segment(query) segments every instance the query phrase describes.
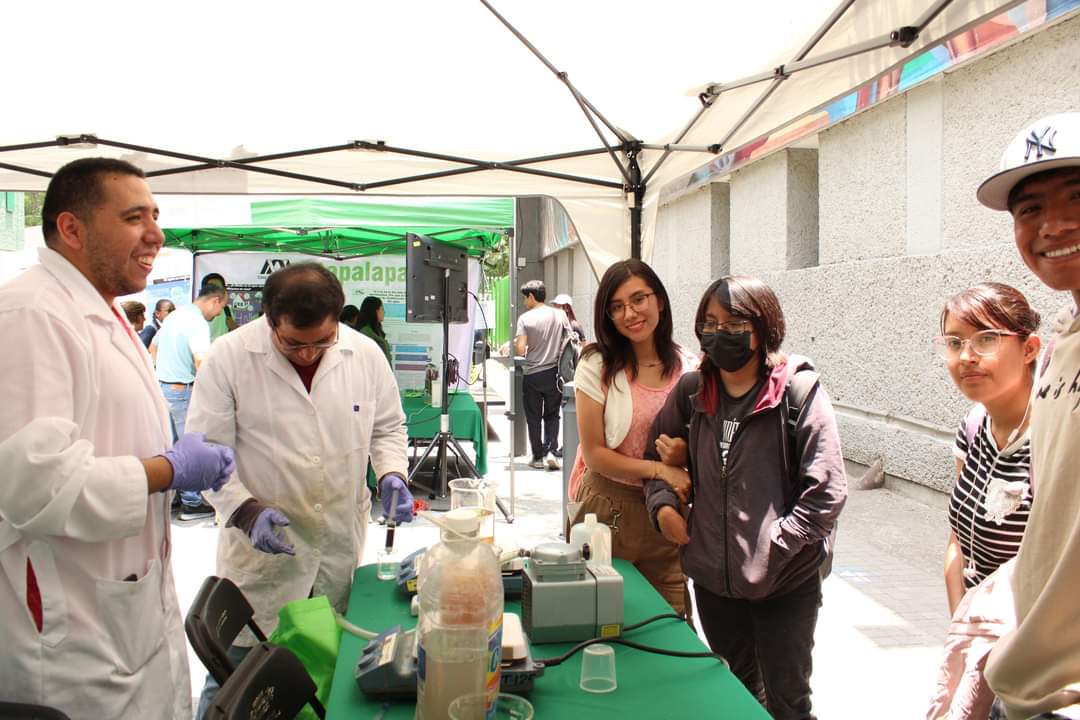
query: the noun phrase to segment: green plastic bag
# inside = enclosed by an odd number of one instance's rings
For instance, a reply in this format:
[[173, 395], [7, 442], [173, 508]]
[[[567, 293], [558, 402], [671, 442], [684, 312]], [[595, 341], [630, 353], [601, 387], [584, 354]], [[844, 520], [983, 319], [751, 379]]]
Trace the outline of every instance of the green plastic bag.
[[[287, 603], [279, 612], [279, 625], [268, 639], [271, 644], [287, 648], [300, 659], [317, 686], [317, 696], [324, 706], [328, 703], [340, 643], [341, 631], [336, 622], [333, 610], [326, 596], [320, 596]], [[306, 720], [318, 720], [310, 705], [306, 705], [297, 717]]]

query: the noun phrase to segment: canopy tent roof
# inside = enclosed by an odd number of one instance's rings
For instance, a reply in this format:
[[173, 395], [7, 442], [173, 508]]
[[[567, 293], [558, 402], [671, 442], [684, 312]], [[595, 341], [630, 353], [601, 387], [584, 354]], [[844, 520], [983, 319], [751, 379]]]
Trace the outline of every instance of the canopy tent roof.
[[194, 253], [244, 250], [266, 252], [293, 252], [344, 259], [371, 255], [404, 253], [406, 232], [420, 233], [456, 245], [478, 257], [495, 248], [500, 240], [514, 225], [514, 202], [507, 198], [474, 198], [436, 202], [393, 202], [377, 203], [300, 198], [296, 199], [253, 202], [251, 206], [252, 225], [231, 227], [169, 228], [164, 230], [166, 246], [185, 248]]
[[[634, 234], [648, 258], [660, 190], [723, 152], [743, 146], [805, 115], [975, 24], [1021, 4], [1019, 0], [784, 0], [771, 4], [766, 18], [755, 3], [701, 3], [697, 0], [512, 3], [502, 0], [420, 0], [408, 3], [338, 3], [316, 0], [303, 5], [265, 2], [254, 15], [248, 5], [197, 0], [180, 7], [161, 6], [151, 28], [144, 5], [127, 0], [99, 7], [76, 22], [56, 23], [52, 4], [19, 3], [5, 10], [5, 24], [27, 30], [9, 34], [0, 50], [0, 66], [17, 67], [33, 56], [33, 82], [20, 86], [20, 110], [6, 115], [0, 134], [0, 189], [41, 190], [58, 167], [79, 156], [113, 154], [147, 169], [156, 193], [555, 196], [574, 222], [595, 271], [631, 253]], [[152, 42], [155, 49], [140, 57], [141, 42]], [[46, 52], [37, 28], [48, 28]], [[69, 59], [79, 58], [76, 78]]]

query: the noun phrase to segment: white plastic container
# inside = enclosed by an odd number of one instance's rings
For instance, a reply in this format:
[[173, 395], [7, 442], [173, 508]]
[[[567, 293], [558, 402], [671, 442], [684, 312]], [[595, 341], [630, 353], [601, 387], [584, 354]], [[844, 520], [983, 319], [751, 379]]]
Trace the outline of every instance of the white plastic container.
[[471, 508], [460, 508], [446, 513], [442, 518], [441, 541], [423, 554], [418, 571], [419, 614], [417, 627], [418, 659], [416, 720], [447, 720], [449, 704], [456, 698], [470, 693], [486, 693], [490, 709], [499, 690], [503, 607], [503, 588], [498, 563], [490, 545], [481, 542], [478, 537], [480, 518]]
[[581, 550], [587, 544], [591, 552], [587, 562], [591, 566], [610, 566], [612, 562], [611, 535], [609, 526], [598, 522], [596, 514], [587, 513], [583, 522], [575, 524], [571, 529], [569, 543]]
[[461, 507], [471, 508], [477, 513], [481, 520], [479, 535], [480, 540], [490, 544], [494, 543], [497, 483], [492, 482], [485, 479], [465, 478], [457, 478], [449, 481], [448, 485], [451, 493], [451, 510]]

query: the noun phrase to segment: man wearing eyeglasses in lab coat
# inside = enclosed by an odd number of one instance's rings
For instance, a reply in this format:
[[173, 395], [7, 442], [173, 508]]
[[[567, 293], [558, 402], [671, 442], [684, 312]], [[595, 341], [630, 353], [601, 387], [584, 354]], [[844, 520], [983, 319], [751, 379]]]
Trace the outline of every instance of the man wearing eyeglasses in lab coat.
[[[235, 581], [254, 608], [256, 623], [269, 635], [277, 625], [277, 612], [288, 602], [324, 593], [335, 608], [344, 613], [354, 571], [361, 559], [371, 507], [365, 476], [369, 458], [377, 476], [385, 515], [405, 523], [413, 518], [413, 499], [405, 483], [407, 468], [405, 419], [394, 375], [377, 345], [368, 337], [344, 330], [338, 322], [345, 296], [335, 275], [318, 263], [294, 263], [270, 275], [262, 295], [264, 317], [223, 336], [212, 345], [196, 382], [186, 428], [236, 448], [237, 474], [221, 492], [205, 494], [225, 522], [218, 543], [217, 574]], [[230, 652], [234, 659], [241, 657], [256, 641], [246, 628]], [[199, 713], [217, 690], [209, 676]], [[397, 507], [389, 507], [395, 488], [399, 494]]]

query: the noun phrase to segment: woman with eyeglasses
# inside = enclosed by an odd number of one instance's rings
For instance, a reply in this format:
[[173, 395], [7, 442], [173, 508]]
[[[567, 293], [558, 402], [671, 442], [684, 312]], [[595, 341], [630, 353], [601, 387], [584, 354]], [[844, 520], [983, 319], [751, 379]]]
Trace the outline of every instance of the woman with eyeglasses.
[[580, 522], [590, 512], [611, 528], [612, 556], [630, 561], [677, 612], [689, 617], [690, 603], [676, 545], [663, 538], [648, 520], [642, 488], [643, 479], [659, 478], [688, 491], [689, 479], [686, 470], [643, 459], [653, 420], [682, 374], [696, 365], [696, 360], [673, 341], [673, 318], [666, 290], [653, 270], [641, 260], [623, 260], [610, 266], [599, 283], [594, 304], [595, 341], [584, 348], [575, 373], [577, 423], [580, 443], [570, 482], [570, 496], [580, 503], [574, 522]]
[[998, 638], [1016, 626], [1009, 568], [1001, 568], [1018, 553], [1031, 506], [1030, 457], [1028, 426], [1030, 403], [1040, 345], [1036, 332], [1041, 318], [1018, 290], [1000, 283], [986, 283], [969, 288], [949, 299], [941, 313], [941, 334], [933, 340], [960, 392], [976, 404], [961, 421], [954, 444], [957, 474], [949, 505], [949, 537], [945, 555], [944, 576], [951, 621], [941, 665], [926, 718], [982, 719], [990, 715], [995, 696], [981, 674], [989, 653]]
[[1028, 427], [1031, 394], [1041, 342], [1036, 332], [1041, 318], [1018, 290], [1002, 283], [985, 283], [962, 291], [947, 302], [941, 314], [941, 334], [934, 341], [958, 390], [976, 404], [960, 424], [954, 447], [957, 475], [949, 506], [950, 529], [944, 571], [950, 615], [954, 612], [964, 594], [1017, 553], [1027, 521], [1031, 503]]
[[[711, 649], [728, 660], [732, 671], [775, 719], [812, 718], [810, 681], [812, 649], [824, 575], [830, 563], [835, 523], [847, 497], [847, 481], [832, 405], [809, 359], [780, 352], [786, 325], [777, 295], [760, 279], [729, 275], [712, 283], [700, 300], [694, 326], [705, 356], [698, 371], [685, 374], [669, 396], [654, 425], [652, 436], [686, 440], [692, 491], [689, 503], [663, 482], [646, 482], [647, 505], [653, 522], [667, 539], [681, 547], [682, 566], [694, 584], [697, 613]], [[663, 443], [646, 458], [668, 458]]]

